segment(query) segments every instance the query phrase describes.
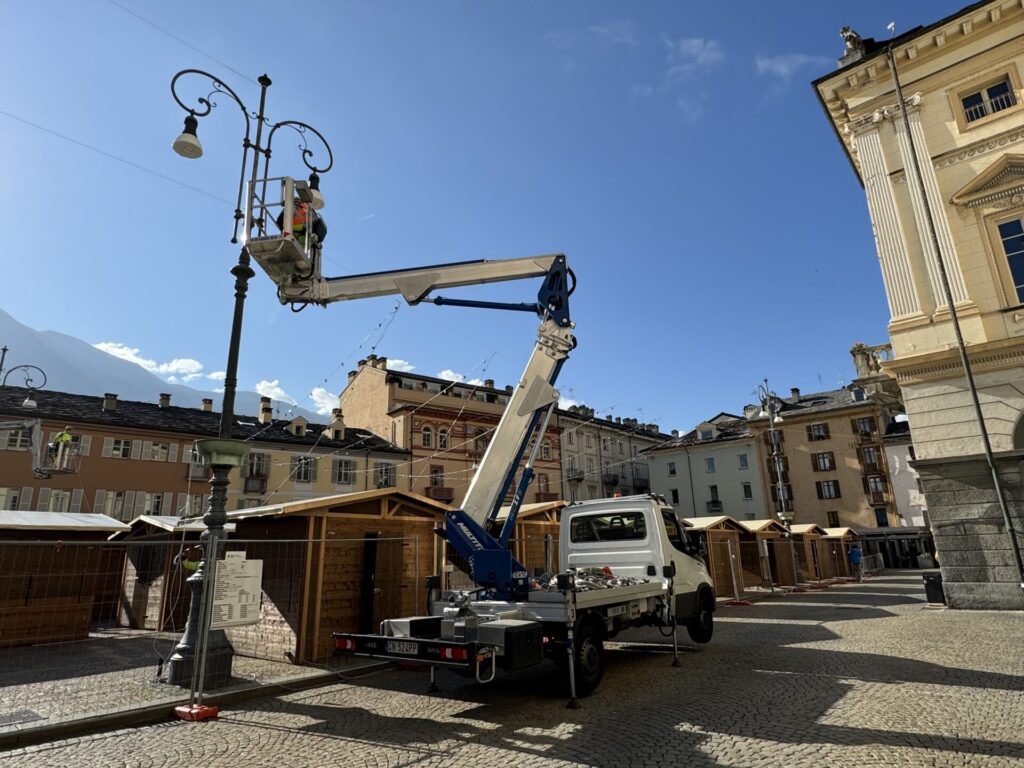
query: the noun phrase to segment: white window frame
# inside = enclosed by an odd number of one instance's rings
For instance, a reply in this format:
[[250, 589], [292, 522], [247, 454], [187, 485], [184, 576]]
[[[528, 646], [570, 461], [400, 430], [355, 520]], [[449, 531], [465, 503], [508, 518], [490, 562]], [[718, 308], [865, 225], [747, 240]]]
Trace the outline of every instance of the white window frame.
[[716, 473], [716, 466], [715, 457], [705, 457], [704, 461], [705, 463], [705, 469], [706, 473]]

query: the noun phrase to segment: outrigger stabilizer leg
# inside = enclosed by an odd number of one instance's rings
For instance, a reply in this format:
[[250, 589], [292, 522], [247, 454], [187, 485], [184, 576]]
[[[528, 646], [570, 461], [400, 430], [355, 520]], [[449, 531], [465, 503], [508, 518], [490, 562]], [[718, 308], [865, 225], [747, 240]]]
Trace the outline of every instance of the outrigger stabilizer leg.
[[678, 650], [678, 624], [674, 610], [674, 582], [675, 568], [674, 563], [664, 566], [664, 574], [669, 579], [668, 602], [668, 610], [671, 615], [672, 638], [673, 644], [673, 653], [674, 659], [671, 666], [676, 668], [681, 666]]
[[574, 577], [569, 573], [557, 575], [557, 587], [562, 593], [565, 601], [566, 615], [566, 647], [568, 658], [569, 681], [570, 687], [570, 699], [566, 707], [570, 709], [580, 709], [581, 705], [576, 693], [574, 628], [576, 620]]
[[440, 691], [440, 689], [436, 683], [436, 669], [434, 666], [430, 666], [430, 682], [427, 689], [428, 693], [436, 693]]

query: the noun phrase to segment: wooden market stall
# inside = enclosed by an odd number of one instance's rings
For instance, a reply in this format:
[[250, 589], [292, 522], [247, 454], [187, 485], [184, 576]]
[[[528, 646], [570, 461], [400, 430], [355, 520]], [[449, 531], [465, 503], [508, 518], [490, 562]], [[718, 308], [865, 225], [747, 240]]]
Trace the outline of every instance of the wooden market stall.
[[227, 544], [227, 551], [244, 551], [247, 559], [262, 560], [262, 598], [259, 623], [226, 630], [236, 653], [275, 660], [309, 661], [329, 659], [333, 650], [332, 631], [375, 632], [382, 619], [425, 612], [425, 577], [440, 572], [441, 541], [434, 533], [450, 506], [409, 491], [386, 488], [229, 512], [229, 519], [236, 524], [236, 531]]
[[746, 588], [768, 588], [773, 585], [794, 585], [796, 581], [794, 573], [789, 533], [783, 524], [774, 519], [760, 519], [737, 521], [747, 532], [740, 539], [742, 570]]
[[109, 534], [127, 529], [127, 525], [104, 515], [97, 514], [0, 510], [0, 628], [0, 647], [62, 642], [85, 639], [89, 632], [97, 586], [105, 572], [104, 544]]
[[[514, 535], [511, 542], [513, 554], [528, 570], [531, 575], [547, 572], [557, 572], [559, 568], [559, 549], [560, 521], [561, 511], [569, 502], [562, 500], [521, 505], [517, 516]], [[506, 505], [500, 509], [497, 519], [498, 524], [503, 524], [511, 507]]]
[[857, 538], [857, 534], [852, 528], [846, 527], [824, 528], [824, 535], [822, 539], [826, 544], [835, 566], [835, 575], [842, 577], [851, 577], [852, 575], [849, 559], [849, 549]]
[[799, 572], [802, 581], [823, 581], [833, 578], [835, 574], [835, 569], [829, 549], [822, 540], [825, 534], [824, 529], [815, 524], [793, 524], [790, 529], [797, 549], [797, 559]]
[[[130, 530], [110, 535], [110, 542], [117, 542], [123, 567], [121, 577], [118, 581], [115, 618], [118, 625], [123, 627], [177, 632], [183, 630], [188, 614], [191, 594], [186, 581], [195, 571], [194, 564], [203, 558], [200, 537], [206, 526], [200, 518], [184, 520], [176, 516], [141, 515], [129, 523]], [[234, 532], [236, 524], [228, 523], [224, 530], [229, 535]]]
[[687, 525], [687, 534], [700, 536], [704, 541], [708, 569], [712, 579], [716, 595], [720, 597], [737, 597], [745, 588], [742, 566], [740, 541], [742, 536], [747, 533], [745, 528], [729, 516], [683, 518], [683, 522]]

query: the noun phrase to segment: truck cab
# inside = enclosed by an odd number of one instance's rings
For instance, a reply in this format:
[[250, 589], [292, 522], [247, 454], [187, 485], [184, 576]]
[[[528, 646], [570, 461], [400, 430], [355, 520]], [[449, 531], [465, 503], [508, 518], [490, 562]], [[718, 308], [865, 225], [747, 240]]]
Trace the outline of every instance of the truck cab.
[[[700, 545], [688, 536], [673, 509], [662, 497], [651, 494], [570, 503], [562, 512], [559, 553], [559, 570], [608, 567], [615, 576], [660, 580], [667, 589], [671, 572], [675, 599], [675, 616], [689, 628], [694, 641], [706, 642], [698, 636], [710, 633], [711, 612], [714, 608], [714, 592]], [[701, 625], [695, 635], [694, 621]], [[701, 608], [708, 610], [708, 615], [701, 616]]]

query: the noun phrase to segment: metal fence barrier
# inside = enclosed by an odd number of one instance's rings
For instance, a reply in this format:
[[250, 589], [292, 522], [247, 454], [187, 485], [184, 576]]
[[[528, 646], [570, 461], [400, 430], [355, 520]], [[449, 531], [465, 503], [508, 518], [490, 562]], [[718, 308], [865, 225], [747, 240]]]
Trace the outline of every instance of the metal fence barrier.
[[[192, 592], [189, 581], [202, 555], [193, 533], [191, 538], [105, 542], [46, 542], [0, 541], [0, 733], [188, 699], [190, 687], [168, 683], [172, 656], [185, 628]], [[297, 681], [361, 662], [332, 659], [332, 631], [375, 631], [381, 620], [425, 611], [424, 577], [435, 570], [432, 542], [419, 537], [383, 538], [369, 536], [359, 539], [291, 540], [225, 540], [220, 556], [261, 562], [258, 594], [248, 608], [252, 622], [226, 626], [223, 631], [232, 649], [229, 680], [216, 693]], [[236, 608], [219, 607], [221, 621]]]

